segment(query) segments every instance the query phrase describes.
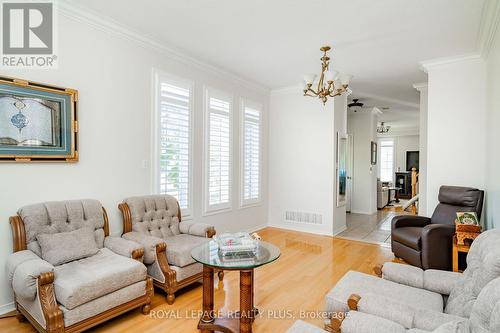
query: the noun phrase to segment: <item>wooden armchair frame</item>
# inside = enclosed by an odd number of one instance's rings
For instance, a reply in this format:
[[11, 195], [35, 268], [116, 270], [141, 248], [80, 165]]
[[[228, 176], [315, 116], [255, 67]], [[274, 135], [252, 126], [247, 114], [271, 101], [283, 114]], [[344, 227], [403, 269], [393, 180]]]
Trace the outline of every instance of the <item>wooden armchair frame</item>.
[[[172, 305], [175, 301], [175, 293], [179, 290], [200, 280], [204, 277], [202, 271], [189, 277], [179, 281], [177, 281], [176, 275], [176, 271], [170, 268], [166, 255], [167, 243], [161, 243], [156, 245], [156, 258], [160, 268], [165, 277], [165, 282], [154, 280], [153, 281], [154, 286], [162, 290], [167, 294], [166, 298], [167, 304]], [[117, 205], [122, 214], [123, 219], [123, 230], [122, 235], [129, 232], [132, 232], [132, 220], [130, 208], [127, 203], [124, 202]], [[216, 233], [215, 229], [210, 229], [207, 233], [207, 238], [212, 238]], [[177, 201], [178, 211], [178, 217], [180, 224], [182, 220], [181, 211]], [[218, 272], [219, 281], [223, 281], [224, 273], [222, 270]]]
[[[149, 277], [146, 278], [146, 294], [128, 302], [107, 310], [103, 312], [67, 327], [64, 326], [64, 314], [60, 309], [56, 299], [54, 288], [54, 272], [44, 272], [37, 278], [38, 288], [38, 293], [41, 309], [46, 322], [46, 328], [42, 327], [30, 314], [22, 305], [15, 301], [16, 308], [18, 312], [17, 318], [21, 322], [27, 319], [38, 332], [49, 333], [68, 333], [81, 332], [137, 307], [141, 307], [143, 314], [149, 314], [154, 293], [153, 286], [153, 280]], [[13, 251], [16, 252], [27, 249], [26, 233], [24, 223], [21, 217], [17, 215], [9, 218], [13, 236]], [[109, 236], [109, 223], [106, 211], [103, 207], [102, 209], [104, 224], [103, 228], [105, 237]], [[136, 260], [142, 260], [144, 253], [144, 248], [137, 249], [132, 252], [132, 258]]]

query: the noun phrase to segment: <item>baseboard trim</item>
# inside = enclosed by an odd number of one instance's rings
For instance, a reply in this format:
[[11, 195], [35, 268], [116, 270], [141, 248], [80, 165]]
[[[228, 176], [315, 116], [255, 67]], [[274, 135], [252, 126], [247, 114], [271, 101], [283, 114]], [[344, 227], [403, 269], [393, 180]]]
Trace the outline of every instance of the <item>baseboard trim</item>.
[[332, 234], [327, 232], [315, 230], [304, 230], [303, 228], [279, 224], [268, 224], [267, 226], [269, 227], [287, 230], [301, 232], [313, 234], [317, 235], [328, 236], [333, 236]]
[[10, 302], [12, 303], [3, 304], [5, 305], [0, 305], [0, 316], [15, 310], [15, 306], [14, 302]]
[[246, 232], [251, 233], [259, 231], [269, 226], [268, 224], [264, 224], [260, 225], [257, 226], [253, 227], [252, 227], [246, 230]]
[[340, 227], [342, 228], [338, 228], [338, 229], [333, 231], [333, 236], [336, 236], [346, 230], [347, 230], [347, 226], [343, 225], [345, 226]]

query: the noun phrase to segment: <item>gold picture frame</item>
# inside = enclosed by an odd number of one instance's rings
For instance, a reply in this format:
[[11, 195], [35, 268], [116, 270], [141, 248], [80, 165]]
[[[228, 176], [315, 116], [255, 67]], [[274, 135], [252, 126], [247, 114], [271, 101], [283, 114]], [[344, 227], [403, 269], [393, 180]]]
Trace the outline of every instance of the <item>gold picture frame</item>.
[[77, 162], [79, 158], [78, 151], [78, 127], [77, 112], [78, 92], [74, 89], [64, 88], [8, 77], [0, 77], [0, 162]]

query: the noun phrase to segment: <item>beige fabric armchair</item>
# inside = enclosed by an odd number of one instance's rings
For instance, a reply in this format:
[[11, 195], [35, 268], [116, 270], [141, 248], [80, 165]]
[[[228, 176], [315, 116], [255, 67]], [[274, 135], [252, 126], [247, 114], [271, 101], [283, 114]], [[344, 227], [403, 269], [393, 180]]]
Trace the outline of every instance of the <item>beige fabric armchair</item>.
[[437, 270], [423, 270], [417, 267], [393, 263], [385, 263], [381, 270], [382, 278], [353, 271], [348, 272], [326, 296], [326, 311], [338, 318], [344, 318], [341, 314], [345, 314], [345, 320], [335, 319], [326, 328], [331, 331], [344, 333], [409, 332], [415, 333], [436, 332], [500, 332], [500, 230], [492, 229], [481, 234], [473, 243], [467, 258], [468, 267], [463, 274]]
[[72, 201], [48, 202], [23, 207], [18, 211], [18, 215], [10, 218], [13, 236], [14, 253], [9, 256], [7, 263], [7, 273], [13, 289], [19, 320], [28, 319], [37, 331], [53, 333], [58, 332], [80, 332], [137, 307], [142, 307], [143, 314], [149, 313], [153, 292], [152, 279], [147, 277], [146, 267], [142, 263], [144, 251], [142, 245], [117, 237], [110, 237], [107, 215], [100, 203], [95, 200], [76, 200]]
[[[202, 265], [194, 261], [190, 255], [193, 248], [209, 240], [216, 232], [213, 226], [202, 223], [194, 223], [190, 221], [182, 221], [178, 201], [171, 195], [150, 195], [126, 198], [119, 206], [123, 217], [123, 238], [137, 242], [143, 245], [145, 249], [144, 261], [148, 270], [148, 275], [152, 277], [155, 286], [166, 292], [168, 304], [173, 304], [175, 300], [175, 292], [182, 288], [202, 279]], [[224, 277], [221, 270], [218, 274], [221, 281]]]

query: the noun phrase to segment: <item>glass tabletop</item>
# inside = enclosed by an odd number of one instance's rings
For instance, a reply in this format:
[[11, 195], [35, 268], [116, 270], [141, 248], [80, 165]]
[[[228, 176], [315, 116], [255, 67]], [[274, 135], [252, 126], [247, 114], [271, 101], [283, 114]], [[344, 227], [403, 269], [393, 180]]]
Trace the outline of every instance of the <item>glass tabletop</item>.
[[235, 269], [256, 268], [272, 262], [279, 258], [280, 254], [280, 249], [272, 244], [263, 241], [259, 241], [255, 254], [243, 254], [239, 255], [223, 256], [219, 254], [218, 246], [216, 242], [212, 240], [197, 247], [192, 250], [191, 255], [194, 260], [202, 264], [222, 269]]

